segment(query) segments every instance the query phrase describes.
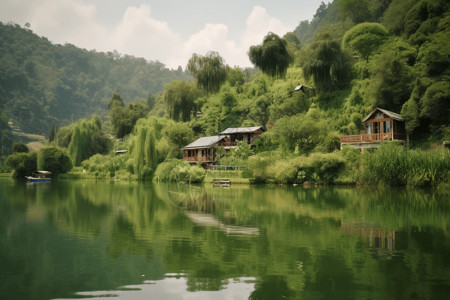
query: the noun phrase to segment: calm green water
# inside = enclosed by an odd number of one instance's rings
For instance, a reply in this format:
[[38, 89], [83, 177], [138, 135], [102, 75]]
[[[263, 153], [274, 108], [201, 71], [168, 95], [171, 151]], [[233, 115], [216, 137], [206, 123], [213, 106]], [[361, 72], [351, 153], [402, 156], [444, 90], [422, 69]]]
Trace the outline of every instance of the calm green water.
[[110, 299], [114, 295], [121, 299], [407, 299], [447, 299], [450, 294], [450, 198], [448, 193], [405, 189], [322, 188], [306, 189], [299, 187], [233, 186], [229, 189], [197, 186], [129, 183], [123, 182], [63, 181], [46, 184], [29, 184], [2, 179], [0, 183], [0, 299], [52, 299], [90, 297]]

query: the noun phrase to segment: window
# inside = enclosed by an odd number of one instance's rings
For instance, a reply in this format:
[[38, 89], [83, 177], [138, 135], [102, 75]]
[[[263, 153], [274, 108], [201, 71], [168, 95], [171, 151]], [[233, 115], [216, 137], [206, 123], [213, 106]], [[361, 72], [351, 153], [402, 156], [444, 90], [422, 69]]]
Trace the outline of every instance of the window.
[[384, 121], [383, 128], [384, 126], [384, 133], [390, 133], [391, 131], [391, 121]]
[[378, 122], [374, 122], [373, 125], [373, 133], [375, 134], [380, 133], [380, 123]]
[[366, 123], [366, 134], [371, 134], [371, 123]]

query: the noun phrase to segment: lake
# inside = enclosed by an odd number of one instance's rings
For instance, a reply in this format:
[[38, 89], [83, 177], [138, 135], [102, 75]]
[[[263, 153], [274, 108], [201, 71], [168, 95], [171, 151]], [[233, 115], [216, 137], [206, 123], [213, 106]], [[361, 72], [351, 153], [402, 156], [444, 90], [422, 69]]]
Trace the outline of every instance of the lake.
[[233, 185], [229, 188], [188, 185], [93, 181], [58, 181], [36, 184], [0, 179], [0, 299], [70, 299], [88, 297], [100, 299], [184, 299], [446, 299], [450, 294], [450, 202], [449, 191], [396, 188], [321, 187], [317, 188]]

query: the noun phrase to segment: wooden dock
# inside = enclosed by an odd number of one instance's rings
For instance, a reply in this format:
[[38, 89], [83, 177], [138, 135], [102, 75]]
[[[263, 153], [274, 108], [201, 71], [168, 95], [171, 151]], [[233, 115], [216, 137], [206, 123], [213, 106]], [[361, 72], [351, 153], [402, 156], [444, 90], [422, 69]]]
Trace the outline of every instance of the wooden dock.
[[231, 183], [231, 180], [229, 179], [213, 179], [213, 186], [222, 187], [230, 187]]

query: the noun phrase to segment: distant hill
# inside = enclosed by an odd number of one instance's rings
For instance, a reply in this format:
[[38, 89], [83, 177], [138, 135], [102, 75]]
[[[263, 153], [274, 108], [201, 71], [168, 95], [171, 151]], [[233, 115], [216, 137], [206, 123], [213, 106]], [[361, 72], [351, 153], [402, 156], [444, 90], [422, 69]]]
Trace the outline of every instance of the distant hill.
[[144, 59], [112, 52], [102, 53], [78, 48], [70, 44], [61, 45], [51, 43], [47, 38], [38, 36], [28, 29], [15, 24], [4, 24], [0, 22], [0, 110], [6, 111], [8, 117], [12, 119], [16, 128], [25, 132], [47, 135], [53, 122], [58, 126], [63, 126], [80, 118], [89, 117], [94, 113], [105, 116], [107, 112], [107, 104], [112, 94], [113, 90], [117, 89], [125, 102], [132, 102], [137, 100], [162, 91], [165, 84], [173, 80], [188, 80], [192, 77], [180, 69], [176, 70], [169, 70], [161, 63], [157, 61], [148, 61]]

